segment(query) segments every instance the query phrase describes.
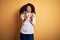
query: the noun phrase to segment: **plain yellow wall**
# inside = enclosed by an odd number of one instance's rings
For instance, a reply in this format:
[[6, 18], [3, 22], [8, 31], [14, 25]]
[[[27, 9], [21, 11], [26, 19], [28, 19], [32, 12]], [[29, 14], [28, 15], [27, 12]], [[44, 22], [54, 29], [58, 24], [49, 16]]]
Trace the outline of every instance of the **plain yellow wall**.
[[[59, 2], [59, 21], [60, 19], [60, 0]], [[59, 24], [59, 29], [60, 27], [60, 26]], [[60, 20], [59, 23], [60, 24]], [[59, 31], [59, 33], [60, 33], [60, 32]]]
[[[19, 31], [16, 33], [17, 30], [19, 30], [20, 27], [19, 27], [20, 25], [19, 25], [21, 23], [19, 18], [19, 13], [17, 12], [20, 9], [22, 5], [23, 6], [24, 4], [26, 4], [26, 3], [32, 3], [35, 6], [36, 9], [36, 26], [34, 28], [35, 29], [35, 33], [34, 34], [36, 34], [34, 35], [35, 38], [34, 38], [35, 40], [59, 40], [60, 36], [59, 36], [59, 28], [60, 28], [60, 26], [59, 26], [59, 12], [60, 12], [59, 10], [59, 6], [60, 4], [59, 4], [59, 0], [0, 0], [0, 3], [1, 5], [0, 5], [0, 8], [1, 10], [0, 10], [0, 13], [1, 15], [0, 15], [1, 18], [0, 19], [1, 21], [0, 21], [0, 26], [1, 27], [0, 30], [1, 30], [0, 36], [1, 35], [1, 38], [3, 38], [3, 39], [8, 39], [8, 40], [12, 38], [15, 38], [15, 33], [16, 35], [19, 35]], [[16, 37], [19, 39], [19, 36]], [[19, 22], [18, 24], [17, 22]], [[16, 15], [16, 14], [18, 14]], [[17, 15], [18, 15], [18, 16]], [[18, 20], [17, 19], [18, 19]], [[17, 23], [17, 24], [16, 23]], [[13, 39], [12, 40], [13, 40]]]

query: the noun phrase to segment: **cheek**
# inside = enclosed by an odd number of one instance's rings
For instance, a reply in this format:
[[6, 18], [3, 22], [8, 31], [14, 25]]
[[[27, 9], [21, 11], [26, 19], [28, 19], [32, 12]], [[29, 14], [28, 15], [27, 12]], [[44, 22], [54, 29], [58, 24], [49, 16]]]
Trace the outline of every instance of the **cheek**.
[[31, 10], [30, 6], [29, 8], [28, 6], [28, 10]]
[[30, 11], [31, 11], [31, 8], [27, 9]]

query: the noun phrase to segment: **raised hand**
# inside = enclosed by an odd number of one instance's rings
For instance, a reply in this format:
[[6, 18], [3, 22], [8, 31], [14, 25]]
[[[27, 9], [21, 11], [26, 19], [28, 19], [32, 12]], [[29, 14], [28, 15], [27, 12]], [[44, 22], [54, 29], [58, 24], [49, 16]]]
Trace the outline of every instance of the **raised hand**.
[[23, 15], [24, 19], [27, 19], [27, 15], [25, 11], [24, 12], [24, 17]]
[[33, 15], [31, 15], [30, 18], [31, 21], [33, 21]]

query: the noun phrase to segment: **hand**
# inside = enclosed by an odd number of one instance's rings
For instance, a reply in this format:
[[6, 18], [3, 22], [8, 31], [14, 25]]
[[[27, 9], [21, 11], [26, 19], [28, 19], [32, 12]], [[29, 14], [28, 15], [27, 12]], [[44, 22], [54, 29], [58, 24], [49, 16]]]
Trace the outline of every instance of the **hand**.
[[27, 16], [25, 12], [24, 15], [24, 19], [27, 19]]
[[30, 16], [31, 21], [33, 21], [33, 15]]

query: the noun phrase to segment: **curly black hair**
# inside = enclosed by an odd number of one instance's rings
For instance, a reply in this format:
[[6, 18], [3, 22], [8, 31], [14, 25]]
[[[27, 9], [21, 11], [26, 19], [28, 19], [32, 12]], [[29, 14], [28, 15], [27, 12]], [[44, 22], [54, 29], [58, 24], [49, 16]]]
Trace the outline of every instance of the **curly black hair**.
[[25, 11], [27, 11], [27, 6], [30, 6], [32, 10], [31, 9], [31, 13], [36, 13], [35, 10], [35, 8], [33, 4], [29, 3], [28, 3], [24, 5], [20, 8], [20, 14], [21, 14]]
[[21, 15], [25, 10], [26, 12], [26, 5], [23, 5], [20, 9], [19, 13], [20, 12]]

